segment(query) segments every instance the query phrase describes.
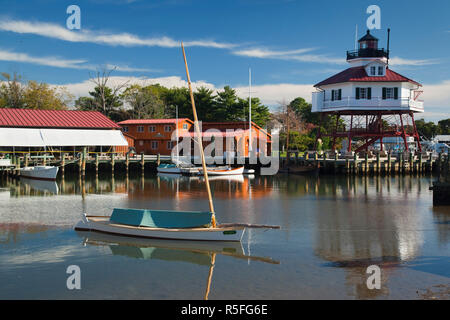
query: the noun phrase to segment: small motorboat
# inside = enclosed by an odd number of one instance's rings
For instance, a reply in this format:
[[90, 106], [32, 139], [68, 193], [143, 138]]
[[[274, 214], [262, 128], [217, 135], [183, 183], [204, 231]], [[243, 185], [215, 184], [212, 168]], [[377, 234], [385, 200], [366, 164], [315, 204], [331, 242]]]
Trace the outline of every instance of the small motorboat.
[[160, 164], [157, 168], [158, 173], [175, 174], [181, 174], [181, 168], [175, 164]]
[[20, 173], [21, 177], [32, 179], [42, 180], [55, 181], [59, 170], [59, 167], [49, 166], [36, 166], [34, 167], [25, 167], [20, 169]]
[[[240, 167], [234, 168], [226, 166], [223, 166], [219, 167], [207, 167], [207, 174], [210, 176], [217, 176], [236, 175], [242, 175], [244, 172], [244, 166]], [[198, 173], [199, 175], [203, 175], [203, 171], [201, 168]]]

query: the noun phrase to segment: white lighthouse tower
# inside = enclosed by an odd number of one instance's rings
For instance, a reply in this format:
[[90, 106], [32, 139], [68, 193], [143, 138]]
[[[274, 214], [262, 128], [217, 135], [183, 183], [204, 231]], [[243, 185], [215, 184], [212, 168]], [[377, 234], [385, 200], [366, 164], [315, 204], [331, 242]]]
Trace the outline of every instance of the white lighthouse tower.
[[348, 138], [348, 151], [352, 150], [352, 139], [358, 139], [365, 142], [353, 151], [367, 150], [369, 146], [378, 141], [383, 149], [383, 137], [398, 137], [404, 141], [406, 151], [408, 151], [408, 138], [413, 137], [417, 142], [417, 149], [421, 151], [419, 136], [415, 127], [414, 114], [424, 112], [423, 101], [419, 100], [421, 84], [390, 69], [389, 64], [389, 49], [378, 48], [378, 39], [368, 31], [358, 42], [360, 47], [356, 50], [347, 52], [347, 62], [351, 64], [349, 68], [316, 84], [312, 99], [312, 112], [319, 112], [322, 120], [326, 114], [335, 116], [335, 125], [330, 132], [319, 132], [318, 137], [328, 136], [332, 138], [332, 147], [334, 151], [337, 138]]

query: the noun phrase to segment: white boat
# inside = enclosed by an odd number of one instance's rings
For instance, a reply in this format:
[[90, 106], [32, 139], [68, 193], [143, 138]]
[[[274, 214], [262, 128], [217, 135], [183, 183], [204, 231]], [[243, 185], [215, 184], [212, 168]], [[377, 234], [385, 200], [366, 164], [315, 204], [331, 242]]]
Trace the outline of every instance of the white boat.
[[23, 177], [31, 179], [43, 180], [47, 180], [52, 181], [56, 180], [57, 175], [59, 168], [60, 167], [48, 166], [37, 166], [33, 167], [25, 167], [20, 169], [20, 175]]
[[[210, 176], [217, 176], [236, 175], [242, 175], [244, 172], [244, 166], [240, 167], [234, 168], [226, 166], [224, 167], [207, 167], [207, 174]], [[199, 175], [203, 175], [203, 171], [201, 168], [198, 173]]]
[[158, 173], [173, 174], [181, 174], [182, 172], [180, 167], [174, 164], [161, 164], [157, 167], [157, 171]]
[[244, 169], [244, 172], [242, 173], [247, 174], [254, 174], [255, 172], [255, 170], [253, 169]]
[[94, 231], [112, 234], [136, 237], [161, 239], [184, 240], [224, 241], [241, 241], [243, 235], [245, 230], [245, 226], [229, 227], [220, 227], [220, 224], [214, 228], [203, 227], [191, 228], [160, 228], [137, 226], [127, 225], [111, 222], [109, 216], [100, 217], [98, 216], [91, 216], [84, 214], [81, 221], [76, 224], [75, 230], [82, 231]]

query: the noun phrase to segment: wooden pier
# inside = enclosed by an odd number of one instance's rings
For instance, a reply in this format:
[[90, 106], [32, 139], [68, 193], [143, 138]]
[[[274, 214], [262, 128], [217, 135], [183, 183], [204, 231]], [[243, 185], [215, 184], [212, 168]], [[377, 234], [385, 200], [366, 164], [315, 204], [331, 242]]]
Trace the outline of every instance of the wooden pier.
[[347, 156], [343, 156], [336, 153], [327, 153], [319, 154], [316, 152], [305, 152], [302, 156], [297, 152], [288, 152], [286, 157], [280, 159], [280, 168], [293, 168], [301, 166], [313, 166], [317, 168], [319, 172], [324, 173], [343, 174], [364, 175], [368, 174], [379, 175], [408, 174], [440, 172], [449, 166], [449, 157], [443, 154], [439, 154], [437, 158], [430, 155], [409, 153], [405, 154], [401, 153], [394, 157], [391, 153], [383, 154], [378, 153], [374, 155], [365, 154], [362, 156], [355, 154]]
[[46, 165], [56, 166], [60, 167], [60, 171], [64, 174], [65, 171], [78, 171], [81, 175], [85, 175], [86, 170], [94, 170], [97, 174], [101, 168], [102, 171], [109, 170], [114, 173], [117, 167], [122, 171], [128, 172], [131, 168], [144, 171], [147, 165], [155, 168], [161, 163], [171, 163], [171, 156], [158, 155], [143, 155], [145, 154], [136, 155], [113, 153], [104, 153], [88, 152], [84, 150], [76, 154], [68, 153], [62, 153], [55, 155], [45, 155], [33, 156], [29, 153], [21, 153], [9, 155], [10, 165], [6, 166], [0, 167], [0, 171], [4, 174], [20, 175], [20, 169], [27, 166]]

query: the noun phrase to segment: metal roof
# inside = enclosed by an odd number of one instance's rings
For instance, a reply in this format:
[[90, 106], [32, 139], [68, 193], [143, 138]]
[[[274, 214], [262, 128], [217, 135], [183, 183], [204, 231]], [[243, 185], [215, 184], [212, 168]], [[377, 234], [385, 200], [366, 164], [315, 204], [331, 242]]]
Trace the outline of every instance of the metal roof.
[[319, 83], [313, 86], [317, 87], [325, 85], [341, 83], [350, 82], [410, 82], [415, 84], [421, 86], [421, 84], [415, 81], [401, 75], [387, 68], [385, 76], [368, 76], [364, 66], [356, 67], [349, 68]]
[[98, 111], [59, 110], [44, 110], [26, 109], [0, 108], [0, 127], [11, 127], [34, 128], [98, 128], [107, 129], [120, 128], [117, 124]]
[[[117, 124], [122, 125], [137, 125], [144, 124], [142, 125], [149, 124], [175, 124], [177, 120], [178, 119], [130, 119], [128, 120], [122, 121]], [[185, 121], [192, 122], [190, 119], [186, 118], [180, 118], [179, 117], [178, 122]]]

